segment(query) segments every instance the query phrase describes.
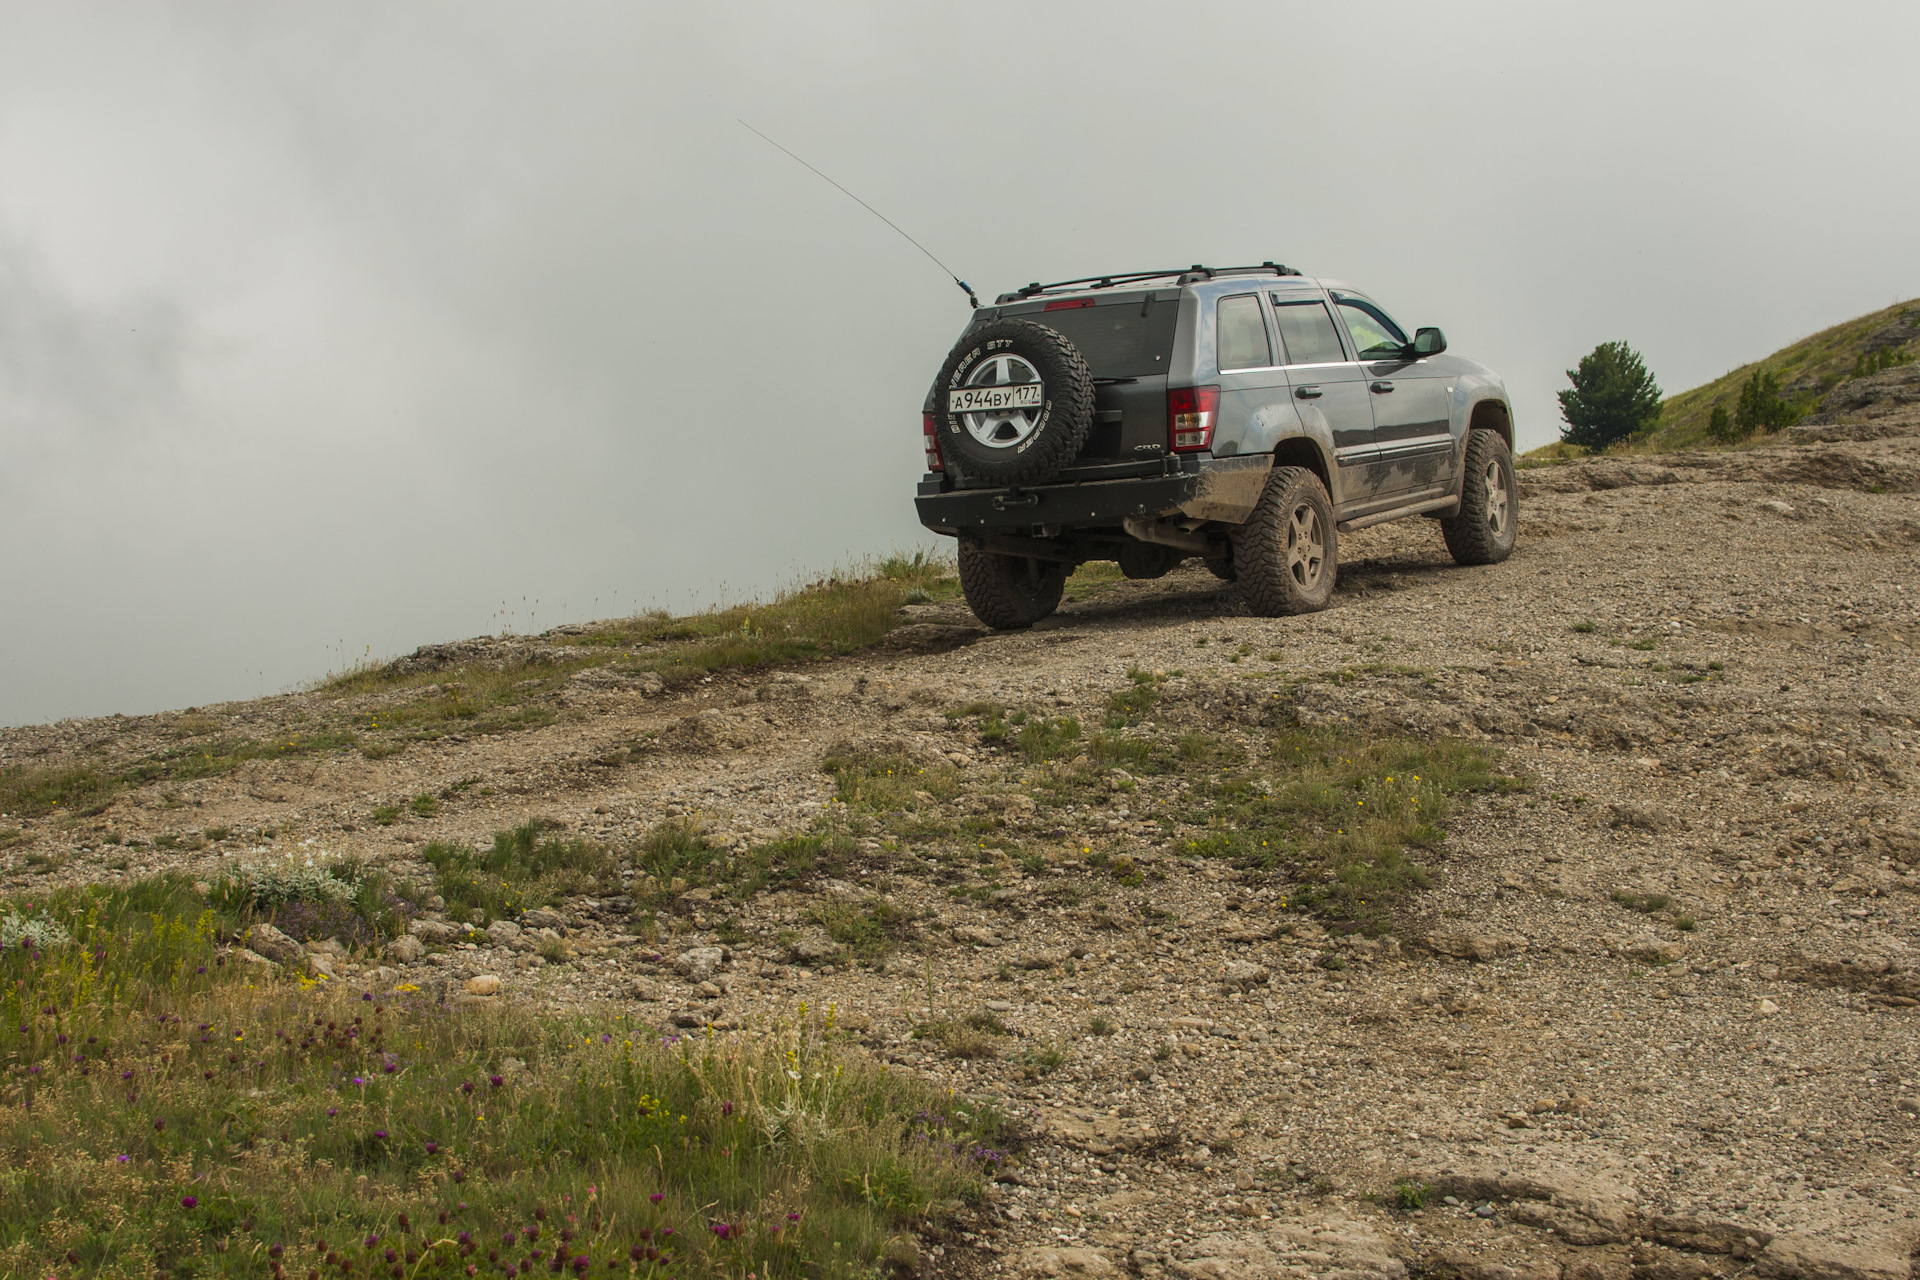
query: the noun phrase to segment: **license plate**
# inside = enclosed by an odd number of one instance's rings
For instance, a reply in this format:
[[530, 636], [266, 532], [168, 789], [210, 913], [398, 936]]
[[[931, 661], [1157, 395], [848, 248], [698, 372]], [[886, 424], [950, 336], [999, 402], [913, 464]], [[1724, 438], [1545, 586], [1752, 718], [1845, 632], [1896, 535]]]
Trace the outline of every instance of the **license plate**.
[[1043, 384], [1036, 382], [962, 388], [951, 390], [949, 396], [949, 413], [1004, 412], [1015, 409], [1039, 408], [1043, 401]]

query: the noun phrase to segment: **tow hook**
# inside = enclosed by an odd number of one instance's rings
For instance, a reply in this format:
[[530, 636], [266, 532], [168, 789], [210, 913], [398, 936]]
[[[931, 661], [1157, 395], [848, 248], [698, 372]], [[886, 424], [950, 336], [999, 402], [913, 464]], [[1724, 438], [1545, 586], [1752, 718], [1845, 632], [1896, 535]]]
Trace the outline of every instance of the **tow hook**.
[[1004, 493], [994, 495], [990, 503], [996, 511], [1004, 511], [1013, 507], [1037, 507], [1040, 502], [1040, 495], [1036, 493]]

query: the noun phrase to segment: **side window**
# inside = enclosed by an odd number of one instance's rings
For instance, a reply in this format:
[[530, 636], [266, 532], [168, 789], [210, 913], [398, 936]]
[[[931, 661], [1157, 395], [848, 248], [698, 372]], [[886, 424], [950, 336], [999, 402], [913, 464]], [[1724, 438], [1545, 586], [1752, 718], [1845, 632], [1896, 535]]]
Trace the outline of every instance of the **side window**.
[[1351, 301], [1341, 300], [1338, 306], [1361, 359], [1375, 359], [1399, 356], [1409, 341], [1395, 324], [1382, 313], [1373, 308]]
[[1275, 313], [1285, 350], [1285, 363], [1292, 364], [1338, 363], [1346, 359], [1331, 317], [1324, 303], [1317, 301], [1284, 301], [1277, 297], [1273, 299]]
[[1219, 366], [1222, 370], [1260, 368], [1274, 364], [1257, 295], [1241, 295], [1219, 299], [1217, 306], [1217, 342]]

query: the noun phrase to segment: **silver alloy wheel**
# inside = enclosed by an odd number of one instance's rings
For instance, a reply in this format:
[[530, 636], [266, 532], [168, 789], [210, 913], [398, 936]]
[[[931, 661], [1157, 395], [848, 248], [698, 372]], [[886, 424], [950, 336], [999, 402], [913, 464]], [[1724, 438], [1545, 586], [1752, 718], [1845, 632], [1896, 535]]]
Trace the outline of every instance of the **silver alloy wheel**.
[[1325, 533], [1318, 510], [1310, 502], [1297, 504], [1288, 520], [1286, 558], [1288, 571], [1298, 586], [1311, 591], [1317, 584], [1325, 565], [1326, 553]]
[[1484, 478], [1486, 494], [1486, 521], [1489, 529], [1497, 539], [1504, 535], [1509, 517], [1510, 497], [1503, 470], [1497, 458], [1488, 463]]
[[[965, 413], [960, 415], [965, 428], [976, 441], [990, 448], [1012, 448], [1024, 442], [1032, 433], [1043, 410], [1040, 406], [1029, 408], [1014, 408], [1003, 411]], [[1042, 382], [1039, 372], [1031, 363], [1017, 355], [1003, 354], [982, 361], [968, 376], [965, 385], [969, 387], [994, 386]]]

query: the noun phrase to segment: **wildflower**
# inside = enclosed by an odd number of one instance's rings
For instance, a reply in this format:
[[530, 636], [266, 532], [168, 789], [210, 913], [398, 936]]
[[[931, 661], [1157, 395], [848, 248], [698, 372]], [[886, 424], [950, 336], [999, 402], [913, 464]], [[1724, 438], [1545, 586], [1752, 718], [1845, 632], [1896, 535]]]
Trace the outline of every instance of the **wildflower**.
[[377, 1140], [386, 1140], [389, 1136], [387, 1131], [383, 1129], [376, 1129], [373, 1133], [373, 1137]]
[[122, 1164], [130, 1162], [130, 1155], [123, 1153], [116, 1156], [116, 1162]]
[[501, 1075], [496, 1074], [489, 1077], [490, 1085], [495, 1088], [499, 1088], [503, 1086], [505, 1082]]
[[654, 1192], [649, 1195], [649, 1200], [654, 1203], [657, 1204], [664, 1200], [664, 1193], [658, 1192]]
[[331, 1118], [337, 1116], [337, 1108], [333, 1107], [329, 1107], [326, 1112], [326, 1115]]
[[463, 1093], [470, 1095], [473, 1091], [474, 1087], [471, 1081], [466, 1081], [461, 1084], [460, 1088]]
[[198, 1203], [197, 1198], [191, 1195], [187, 1195], [182, 1197], [180, 1202], [183, 1208], [189, 1210], [196, 1208]]

